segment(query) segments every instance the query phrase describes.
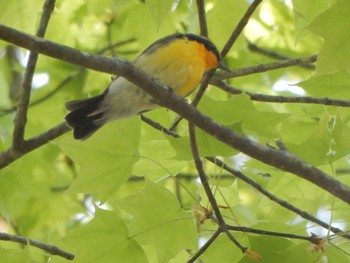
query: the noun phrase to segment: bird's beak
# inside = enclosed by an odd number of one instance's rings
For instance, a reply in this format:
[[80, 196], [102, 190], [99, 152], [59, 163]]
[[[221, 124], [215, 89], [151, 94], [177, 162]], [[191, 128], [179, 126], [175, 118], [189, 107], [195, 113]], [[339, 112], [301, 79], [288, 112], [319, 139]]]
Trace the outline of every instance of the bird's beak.
[[219, 61], [219, 65], [218, 68], [223, 70], [227, 72], [230, 72], [230, 69], [221, 61]]

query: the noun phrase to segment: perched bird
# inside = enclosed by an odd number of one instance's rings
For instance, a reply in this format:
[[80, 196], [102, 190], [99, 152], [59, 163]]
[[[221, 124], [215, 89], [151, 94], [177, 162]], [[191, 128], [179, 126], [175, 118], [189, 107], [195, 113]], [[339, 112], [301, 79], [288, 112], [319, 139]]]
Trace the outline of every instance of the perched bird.
[[[192, 34], [182, 34], [178, 33], [163, 38], [152, 44], [132, 62], [134, 65], [157, 79], [161, 84], [171, 88], [180, 96], [186, 96], [190, 94], [200, 82], [205, 72], [219, 67], [225, 69], [224, 65], [221, 62], [219, 53], [213, 43], [206, 38]], [[152, 101], [152, 97], [135, 85], [122, 77], [118, 77], [114, 79], [103, 93], [97, 96], [85, 99], [67, 102], [65, 107], [70, 111], [65, 118], [70, 127], [74, 128], [74, 138], [83, 140], [92, 135], [95, 131], [108, 122], [118, 119], [130, 117], [157, 107]]]

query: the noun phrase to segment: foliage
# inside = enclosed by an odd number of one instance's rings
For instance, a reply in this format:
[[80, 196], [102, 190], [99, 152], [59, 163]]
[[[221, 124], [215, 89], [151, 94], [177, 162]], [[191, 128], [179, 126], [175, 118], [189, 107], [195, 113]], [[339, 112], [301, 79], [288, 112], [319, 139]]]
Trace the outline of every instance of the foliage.
[[[5, 165], [0, 171], [0, 232], [14, 234], [12, 242], [0, 237], [0, 258], [8, 262], [69, 262], [67, 258], [53, 254], [51, 244], [74, 255], [73, 262], [192, 262], [199, 256], [198, 262], [252, 262], [261, 258], [263, 262], [349, 262], [350, 243], [346, 232], [350, 218], [348, 204], [337, 197], [338, 188], [331, 193], [317, 186], [316, 179], [304, 179], [244, 154], [200, 129], [196, 129], [196, 141], [211, 193], [215, 196], [216, 204], [207, 192], [194, 146], [189, 143], [194, 141], [186, 120], [181, 120], [172, 133], [169, 129], [177, 118], [174, 112], [161, 107], [145, 114], [146, 118], [164, 127], [165, 133], [137, 117], [108, 124], [85, 142], [75, 141], [64, 125], [55, 126], [64, 120], [66, 101], [98, 94], [108, 85], [111, 76], [40, 55], [36, 64], [24, 137], [29, 139], [41, 134], [52, 134], [51, 127], [57, 127], [56, 133], [28, 151], [19, 148], [13, 152], [14, 121], [21, 85], [28, 51], [0, 40], [0, 152], [0, 159]], [[348, 158], [350, 150], [349, 71], [349, 52], [350, 1], [346, 0], [317, 0], [301, 1], [263, 0], [254, 13], [224, 60], [234, 75], [228, 77], [223, 73], [217, 73], [198, 106], [200, 111], [231, 130], [256, 142], [284, 152], [289, 151], [345, 185], [350, 183]], [[90, 53], [121, 57], [130, 60], [155, 40], [178, 31], [199, 33], [205, 22], [198, 22], [197, 6], [204, 2], [209, 36], [221, 51], [248, 7], [260, 1], [231, 1], [209, 0], [205, 1], [121, 0], [59, 0], [55, 4], [45, 35], [46, 39]], [[20, 0], [16, 1], [0, 1], [0, 24], [34, 35], [42, 15], [44, 1]], [[271, 62], [292, 62], [292, 58], [304, 58], [308, 63], [287, 67]], [[317, 54], [317, 64], [312, 64], [313, 54]], [[21, 241], [17, 236], [23, 236], [31, 240]], [[223, 89], [223, 78], [230, 91]], [[327, 223], [340, 230], [328, 229]], [[196, 97], [192, 93], [188, 103]]]

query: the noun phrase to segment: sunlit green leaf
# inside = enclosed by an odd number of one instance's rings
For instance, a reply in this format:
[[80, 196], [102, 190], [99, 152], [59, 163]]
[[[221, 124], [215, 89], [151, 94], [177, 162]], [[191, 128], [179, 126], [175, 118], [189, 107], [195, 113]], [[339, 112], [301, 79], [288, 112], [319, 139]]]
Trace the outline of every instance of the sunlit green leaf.
[[349, 72], [342, 71], [338, 71], [340, 72], [324, 75], [314, 77], [300, 83], [297, 83], [311, 95], [317, 97], [330, 97], [334, 98], [343, 99], [348, 95], [350, 76]]
[[86, 263], [99, 261], [108, 263], [126, 261], [143, 263], [148, 262], [144, 253], [140, 245], [132, 238], [130, 238], [129, 232], [124, 222], [113, 212], [96, 209], [96, 213], [93, 220], [87, 224], [70, 231], [64, 241], [76, 249], [76, 255], [75, 262], [84, 262]]
[[194, 249], [196, 245], [197, 236], [194, 222], [192, 216], [181, 209], [179, 204], [175, 197], [172, 193], [160, 186], [149, 181], [146, 181], [145, 188], [139, 193], [120, 200], [119, 205], [131, 214], [134, 218], [130, 227], [130, 231], [136, 240], [145, 245], [152, 245], [156, 251], [159, 262], [166, 262], [172, 258], [183, 249]]
[[323, 74], [332, 73], [344, 70], [350, 72], [350, 63], [347, 58], [350, 54], [350, 41], [347, 34], [347, 30], [350, 26], [350, 19], [349, 15], [350, 9], [350, 3], [346, 0], [338, 0], [332, 7], [321, 14], [315, 19], [313, 21], [309, 27], [311, 31], [321, 36], [324, 40], [324, 44], [318, 56], [317, 67], [317, 74]]
[[299, 0], [292, 0], [293, 6], [293, 10], [295, 13], [295, 21], [297, 34], [300, 38], [301, 35], [306, 33], [305, 29], [311, 22], [314, 18], [323, 12], [334, 4], [335, 0], [311, 0], [307, 1]]
[[113, 123], [101, 129], [88, 140], [83, 142], [74, 140], [70, 137], [66, 137], [56, 143], [62, 150], [66, 154], [81, 166], [81, 170], [79, 175], [72, 185], [70, 191], [88, 193], [93, 195], [98, 199], [106, 200], [130, 177], [133, 165], [138, 159], [138, 148], [140, 132], [140, 127], [138, 119], [132, 119], [128, 120], [124, 120]]

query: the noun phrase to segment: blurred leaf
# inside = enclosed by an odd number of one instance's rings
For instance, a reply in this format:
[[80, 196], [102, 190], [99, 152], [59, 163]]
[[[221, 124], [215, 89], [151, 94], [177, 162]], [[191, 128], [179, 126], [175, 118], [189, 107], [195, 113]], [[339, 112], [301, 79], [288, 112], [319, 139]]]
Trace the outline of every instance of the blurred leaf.
[[96, 208], [96, 213], [93, 220], [87, 224], [70, 231], [64, 241], [76, 249], [76, 255], [74, 262], [82, 262], [86, 263], [93, 262], [103, 262], [107, 263], [128, 261], [137, 263], [138, 262], [143, 263], [148, 262], [143, 250], [139, 244], [134, 239], [130, 237], [127, 227], [123, 221], [113, 212], [103, 210]]
[[183, 211], [175, 197], [171, 192], [156, 184], [147, 180], [144, 189], [138, 194], [123, 198], [119, 201], [119, 205], [133, 216], [133, 220], [130, 226], [130, 230], [135, 239], [144, 245], [152, 245], [156, 251], [159, 262], [167, 262], [183, 249], [195, 249], [197, 237], [195, 225], [191, 215]]
[[36, 31], [36, 27], [39, 17], [39, 15], [42, 10], [43, 5], [43, 1], [19, 0], [13, 1], [0, 1], [0, 10], [2, 10], [0, 13], [0, 23], [16, 28], [16, 29], [25, 31], [32, 34]]
[[148, 8], [157, 27], [158, 29], [160, 25], [164, 20], [170, 11], [174, 3], [175, 3], [174, 0], [146, 0], [146, 3]]
[[0, 257], [3, 262], [10, 263], [28, 263], [33, 262], [28, 249], [27, 248], [22, 250], [16, 249], [5, 249], [1, 247], [0, 248]]

